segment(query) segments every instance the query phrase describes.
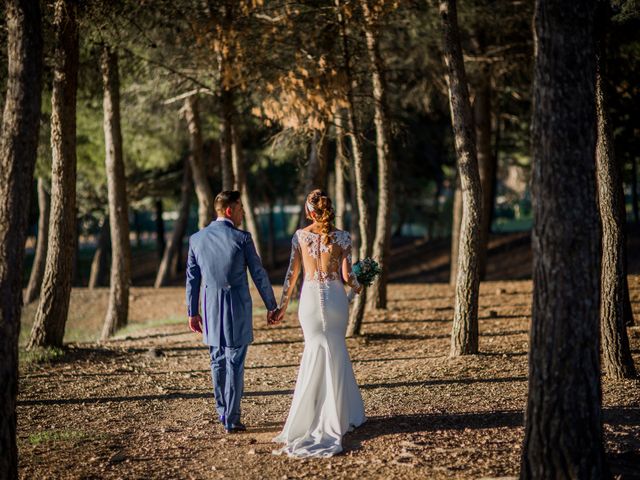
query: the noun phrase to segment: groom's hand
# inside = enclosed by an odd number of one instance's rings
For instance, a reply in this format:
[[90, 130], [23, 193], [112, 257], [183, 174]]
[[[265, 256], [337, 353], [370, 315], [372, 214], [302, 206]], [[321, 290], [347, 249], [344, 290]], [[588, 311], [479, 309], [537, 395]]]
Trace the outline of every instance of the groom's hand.
[[279, 318], [278, 318], [281, 311], [280, 307], [275, 309], [275, 310], [268, 312], [267, 317], [267, 321], [268, 325], [274, 325], [280, 322]]
[[189, 317], [189, 326], [192, 331], [196, 333], [202, 333], [202, 319], [200, 315], [196, 315], [196, 316]]

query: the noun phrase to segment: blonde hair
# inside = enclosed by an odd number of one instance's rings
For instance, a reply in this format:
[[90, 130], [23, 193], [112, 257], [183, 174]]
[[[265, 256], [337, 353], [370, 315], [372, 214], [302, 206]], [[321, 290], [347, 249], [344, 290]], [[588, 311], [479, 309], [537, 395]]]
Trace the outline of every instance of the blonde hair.
[[315, 221], [320, 225], [324, 244], [327, 245], [330, 243], [330, 239], [329, 235], [334, 229], [335, 212], [331, 200], [323, 190], [317, 189], [309, 193], [306, 198], [305, 208], [308, 218], [312, 218], [310, 216], [311, 212], [315, 213]]

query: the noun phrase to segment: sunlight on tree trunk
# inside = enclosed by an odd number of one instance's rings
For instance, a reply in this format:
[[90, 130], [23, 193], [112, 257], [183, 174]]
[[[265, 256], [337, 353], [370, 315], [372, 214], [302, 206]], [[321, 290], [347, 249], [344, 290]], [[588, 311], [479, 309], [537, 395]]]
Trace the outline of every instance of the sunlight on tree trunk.
[[457, 166], [462, 194], [462, 216], [460, 226], [460, 239], [458, 245], [457, 273], [455, 291], [455, 306], [451, 339], [451, 355], [455, 356], [478, 353], [478, 305], [479, 287], [478, 264], [481, 218], [481, 189], [474, 134], [474, 126], [460, 41], [455, 0], [441, 1], [439, 9], [442, 22], [444, 40], [443, 45], [452, 124], [454, 132], [457, 157]]
[[209, 182], [204, 165], [201, 126], [198, 107], [198, 99], [196, 95], [187, 97], [184, 104], [183, 111], [187, 123], [189, 134], [190, 156], [189, 158], [195, 187], [196, 195], [198, 199], [198, 227], [201, 229], [208, 225], [214, 218], [215, 214], [214, 209], [214, 198], [213, 191]]
[[[347, 135], [350, 141], [353, 158], [353, 166], [358, 214], [359, 224], [359, 234], [360, 242], [359, 257], [364, 258], [370, 255], [371, 248], [369, 240], [369, 218], [366, 201], [366, 182], [365, 167], [362, 153], [359, 127], [355, 111], [355, 102], [353, 89], [354, 85], [351, 70], [351, 62], [349, 45], [346, 27], [346, 20], [343, 12], [340, 0], [335, 0], [336, 12], [340, 26], [340, 32], [342, 44], [343, 63], [347, 85]], [[357, 295], [351, 308], [349, 321], [347, 329], [347, 337], [353, 337], [361, 334], [361, 327], [364, 316], [366, 301], [366, 287], [361, 294]]]
[[348, 166], [348, 160], [346, 156], [344, 144], [344, 132], [342, 112], [338, 112], [335, 116], [336, 140], [336, 150], [334, 171], [335, 183], [335, 201], [336, 223], [336, 228], [344, 231], [346, 223], [345, 221], [346, 205], [345, 177]]
[[601, 270], [600, 309], [601, 336], [603, 357], [603, 369], [607, 376], [617, 379], [634, 378], [636, 374], [625, 324], [625, 294], [628, 294], [625, 263], [626, 247], [625, 229], [626, 219], [621, 169], [614, 152], [613, 135], [609, 115], [609, 95], [607, 83], [607, 73], [606, 42], [605, 33], [600, 33], [597, 43], [597, 66], [596, 89], [597, 135], [596, 155], [598, 200], [602, 230], [602, 259]]
[[371, 288], [370, 306], [374, 308], [387, 309], [387, 290], [391, 237], [392, 186], [392, 166], [391, 139], [388, 108], [386, 96], [387, 85], [384, 75], [384, 67], [378, 42], [379, 27], [375, 12], [369, 6], [369, 0], [361, 0], [364, 17], [364, 27], [368, 54], [371, 67], [371, 78], [373, 86], [374, 107], [375, 111], [374, 122], [376, 133], [376, 149], [378, 165], [378, 200], [375, 236], [373, 242], [373, 256], [379, 263], [383, 272], [378, 276]]
[[101, 339], [105, 340], [127, 324], [129, 307], [129, 291], [131, 280], [131, 251], [129, 235], [129, 221], [125, 171], [122, 149], [122, 138], [120, 116], [120, 84], [118, 66], [118, 54], [108, 46], [104, 46], [101, 58], [104, 97], [103, 101], [105, 146], [105, 160], [108, 192], [112, 258], [109, 299]]
[[52, 99], [51, 132], [52, 166], [51, 191], [51, 205], [46, 266], [41, 289], [40, 300], [28, 344], [29, 349], [47, 346], [62, 346], [69, 305], [77, 236], [76, 201], [76, 104], [79, 50], [78, 28], [76, 18], [77, 6], [75, 1], [59, 0], [55, 4], [55, 26], [56, 36], [54, 76]]
[[259, 256], [263, 257], [263, 247], [262, 236], [257, 223], [253, 200], [248, 188], [246, 177], [246, 160], [243, 150], [240, 135], [234, 121], [231, 126], [233, 171], [235, 181], [234, 190], [240, 191], [241, 195], [241, 200], [244, 207], [245, 214], [244, 221], [247, 229], [251, 234], [253, 238], [255, 246]]

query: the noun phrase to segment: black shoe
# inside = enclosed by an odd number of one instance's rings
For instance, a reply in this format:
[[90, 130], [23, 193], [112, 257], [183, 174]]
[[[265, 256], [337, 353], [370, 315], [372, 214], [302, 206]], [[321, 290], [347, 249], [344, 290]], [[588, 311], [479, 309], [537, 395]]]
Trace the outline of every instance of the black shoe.
[[237, 433], [246, 431], [246, 426], [239, 422], [229, 427], [225, 427], [226, 433]]

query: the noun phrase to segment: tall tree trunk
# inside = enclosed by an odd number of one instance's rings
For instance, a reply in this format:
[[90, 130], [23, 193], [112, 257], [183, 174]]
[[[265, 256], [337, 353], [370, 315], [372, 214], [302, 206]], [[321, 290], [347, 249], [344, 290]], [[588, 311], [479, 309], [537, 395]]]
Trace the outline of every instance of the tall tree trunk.
[[105, 46], [102, 53], [101, 61], [104, 95], [103, 101], [105, 145], [106, 152], [105, 159], [108, 193], [112, 253], [109, 301], [101, 337], [104, 341], [128, 323], [129, 291], [131, 280], [131, 250], [129, 234], [129, 224], [125, 172], [122, 150], [122, 138], [120, 118], [120, 110], [118, 56], [109, 46]]
[[636, 374], [630, 350], [624, 317], [625, 309], [626, 280], [625, 257], [626, 250], [625, 227], [625, 210], [621, 168], [615, 156], [612, 129], [609, 116], [609, 93], [607, 89], [606, 41], [604, 32], [599, 35], [597, 47], [596, 109], [597, 113], [597, 138], [596, 155], [598, 200], [602, 230], [602, 251], [600, 305], [600, 324], [604, 371], [609, 376], [616, 379], [633, 378]]
[[532, 137], [533, 154], [532, 189], [534, 224], [532, 234], [533, 256], [533, 293], [529, 361], [529, 385], [520, 478], [525, 479], [560, 478], [599, 479], [608, 478], [603, 446], [599, 350], [599, 277], [599, 241], [595, 177], [596, 120], [595, 95], [594, 0], [583, 0], [571, 3], [557, 0], [536, 0], [534, 29], [536, 48], [534, 75]]
[[275, 266], [276, 259], [275, 246], [275, 237], [276, 235], [275, 230], [274, 207], [274, 202], [272, 198], [268, 198], [268, 223], [266, 249], [266, 263], [267, 267], [272, 268]]
[[136, 209], [132, 209], [133, 211], [133, 224], [135, 236], [135, 244], [137, 248], [140, 248], [142, 244], [141, 238], [141, 234], [140, 215], [138, 210]]
[[310, 145], [305, 187], [304, 195], [306, 196], [309, 192], [315, 189], [327, 190], [327, 184], [328, 148], [327, 129], [324, 130], [315, 130]]
[[25, 305], [29, 304], [34, 301], [39, 297], [40, 291], [45, 269], [50, 209], [50, 195], [48, 191], [43, 178], [39, 177], [37, 182], [39, 213], [38, 228], [36, 250], [31, 272], [24, 301]]
[[163, 206], [162, 199], [156, 199], [155, 204], [155, 214], [156, 236], [156, 253], [161, 261], [163, 257], [166, 249], [165, 233], [165, 229], [163, 217]]
[[212, 221], [215, 214], [214, 209], [214, 197], [212, 189], [207, 177], [203, 157], [203, 148], [200, 117], [199, 118], [198, 101], [197, 96], [191, 96], [185, 99], [185, 103], [183, 109], [189, 132], [190, 153], [189, 157], [198, 204], [198, 226], [201, 230]]
[[[360, 140], [360, 133], [355, 106], [353, 75], [351, 69], [351, 57], [347, 33], [346, 19], [342, 9], [341, 0], [335, 0], [337, 17], [340, 25], [344, 64], [344, 69], [347, 80], [347, 135], [350, 141], [352, 151], [354, 179], [358, 212], [360, 245], [358, 254], [360, 258], [369, 257], [371, 250], [369, 239], [369, 218], [366, 200], [366, 179], [365, 168]], [[360, 336], [362, 323], [364, 316], [366, 301], [366, 287], [361, 294], [356, 296], [351, 310], [346, 337]]]
[[82, 231], [82, 219], [78, 215], [78, 210], [76, 206], [75, 226], [74, 233], [74, 247], [72, 267], [72, 286], [80, 286], [82, 283], [80, 263], [80, 250], [81, 242], [80, 242]]
[[344, 137], [343, 116], [341, 110], [335, 115], [336, 137], [335, 178], [335, 199], [336, 229], [345, 230], [346, 198], [345, 181], [346, 171], [348, 168], [348, 159], [345, 152]]
[[232, 160], [235, 183], [233, 189], [241, 192], [241, 201], [244, 207], [245, 214], [244, 221], [247, 229], [253, 237], [254, 242], [258, 255], [262, 257], [263, 250], [262, 241], [262, 236], [256, 218], [254, 207], [253, 199], [249, 191], [246, 179], [246, 162], [237, 125], [233, 121], [231, 125], [232, 149]]
[[370, 305], [374, 308], [387, 309], [387, 288], [391, 240], [392, 184], [392, 167], [391, 138], [388, 108], [386, 97], [387, 84], [384, 75], [384, 67], [379, 48], [378, 39], [378, 19], [373, 17], [377, 15], [369, 6], [369, 0], [361, 0], [364, 17], [364, 27], [368, 54], [371, 67], [371, 76], [373, 87], [374, 107], [375, 111], [374, 120], [376, 135], [376, 148], [378, 164], [378, 190], [376, 228], [373, 244], [373, 256], [380, 264], [382, 272], [375, 281], [371, 291]]
[[482, 209], [479, 254], [479, 263], [478, 267], [480, 280], [485, 280], [486, 274], [488, 248], [494, 198], [494, 187], [496, 175], [496, 158], [492, 148], [491, 113], [492, 107], [491, 98], [492, 94], [491, 83], [491, 70], [487, 65], [481, 72], [480, 84], [474, 102], [474, 111], [477, 145], [477, 153], [482, 193]]
[[440, 13], [442, 21], [444, 40], [443, 44], [452, 123], [455, 139], [458, 172], [462, 193], [462, 214], [458, 252], [457, 273], [455, 292], [455, 306], [451, 339], [451, 356], [478, 353], [478, 305], [479, 287], [478, 264], [481, 218], [481, 189], [474, 134], [474, 126], [459, 35], [455, 0], [440, 1]]
[[628, 270], [626, 263], [626, 254], [625, 257], [625, 274], [623, 278], [624, 287], [623, 288], [623, 311], [624, 325], [628, 327], [628, 326], [632, 326], [635, 324], [634, 317], [630, 297], [627, 275]]
[[222, 87], [220, 95], [221, 112], [220, 125], [220, 156], [222, 176], [222, 190], [232, 190], [235, 183], [233, 167], [233, 134], [232, 130], [233, 118], [233, 92], [229, 89]]
[[451, 246], [450, 263], [450, 271], [449, 284], [452, 288], [456, 286], [457, 278], [460, 240], [460, 233], [463, 210], [462, 191], [460, 185], [460, 177], [458, 173], [456, 173], [454, 194], [452, 208]]
[[46, 266], [40, 295], [40, 299], [27, 348], [46, 346], [62, 346], [69, 305], [77, 231], [76, 215], [76, 103], [79, 50], [78, 30], [76, 17], [77, 5], [74, 0], [56, 0], [54, 13], [55, 35], [54, 74], [52, 95], [51, 140], [52, 155], [51, 206]]
[[[315, 130], [309, 143], [307, 164], [305, 170], [301, 171], [302, 189], [299, 193], [299, 204], [304, 204], [307, 195], [313, 190], [321, 189], [326, 191], [327, 183], [328, 148], [327, 133], [327, 129], [321, 130]], [[302, 208], [299, 215], [298, 224], [300, 228], [304, 227], [307, 221], [305, 209]]]
[[15, 268], [24, 256], [33, 173], [36, 160], [41, 107], [43, 37], [39, 2], [24, 0], [10, 0], [5, 3], [7, 41], [8, 79], [0, 138], [0, 468], [0, 479], [18, 479], [18, 453], [16, 441], [16, 398], [18, 390], [18, 344], [22, 304], [22, 268]]
[[109, 218], [106, 215], [102, 222], [99, 233], [95, 252], [92, 261], [89, 281], [88, 286], [89, 289], [94, 289], [105, 284], [108, 267], [107, 263], [110, 240]]
[[193, 187], [192, 176], [188, 159], [185, 159], [183, 170], [183, 178], [182, 182], [180, 204], [178, 217], [176, 221], [167, 247], [164, 252], [153, 287], [158, 288], [166, 285], [170, 277], [171, 267], [174, 263], [174, 259], [181, 254], [182, 240], [186, 232], [189, 214], [191, 199], [191, 191]]
[[632, 197], [632, 208], [634, 215], [634, 220], [637, 225], [640, 225], [640, 197], [638, 194], [638, 158], [634, 155], [631, 161], [632, 167], [632, 179], [631, 183]]
[[349, 163], [349, 196], [351, 208], [350, 222], [349, 226], [352, 240], [352, 253], [353, 251], [352, 259], [355, 264], [360, 258], [360, 253], [361, 241], [359, 228], [360, 224], [359, 207], [358, 203], [356, 183], [355, 162], [352, 154]]

